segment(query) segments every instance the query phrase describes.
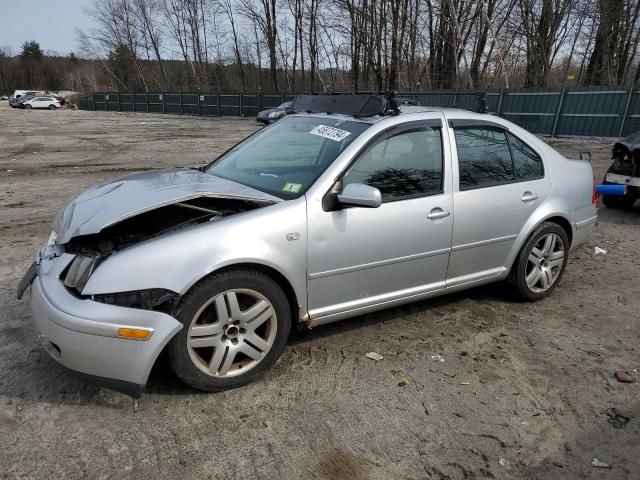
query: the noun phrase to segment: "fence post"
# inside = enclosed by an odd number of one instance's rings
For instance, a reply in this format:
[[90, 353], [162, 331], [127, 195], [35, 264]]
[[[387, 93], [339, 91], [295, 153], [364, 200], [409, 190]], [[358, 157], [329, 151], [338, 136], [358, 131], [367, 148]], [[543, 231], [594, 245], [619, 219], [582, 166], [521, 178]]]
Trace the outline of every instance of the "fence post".
[[198, 90], [197, 99], [197, 110], [198, 116], [201, 116], [201, 96], [199, 91]]
[[258, 112], [262, 110], [263, 110], [263, 96], [262, 92], [259, 92], [257, 96], [258, 96], [257, 100]]
[[135, 114], [136, 109], [135, 111], [135, 93], [131, 93], [132, 106], [132, 110]]
[[565, 94], [565, 89], [562, 89], [560, 93], [560, 97], [559, 99], [555, 117], [552, 130], [551, 135], [552, 138], [556, 137], [557, 128], [564, 100]]
[[181, 116], [183, 113], [183, 96], [182, 91], [180, 91], [179, 95], [180, 111]]
[[240, 114], [241, 117], [245, 116], [243, 114], [244, 103], [243, 100], [244, 100], [243, 95], [241, 92], [239, 95]]
[[281, 103], [284, 103], [285, 101], [285, 95], [283, 92], [281, 95]]
[[120, 94], [119, 92], [115, 93], [117, 94], [118, 112], [121, 112], [121, 101]]
[[624, 128], [628, 114], [628, 112], [631, 102], [633, 95], [633, 89], [634, 85], [633, 84], [630, 86], [630, 90], [626, 101], [618, 134], [619, 137], [622, 137], [623, 135]]
[[219, 118], [221, 114], [220, 97], [220, 93], [218, 90], [216, 94], [217, 102], [216, 100], [217, 108], [217, 115]]
[[458, 96], [456, 92], [454, 95], [453, 104], [453, 108], [456, 108], [457, 104], [457, 98]]
[[91, 96], [92, 100], [92, 110], [95, 111], [96, 111], [95, 102], [96, 104], [95, 99], [95, 95], [93, 92]]
[[161, 92], [162, 110], [163, 115], [165, 112], [165, 91]]
[[149, 94], [147, 90], [145, 95], [146, 105], [146, 113], [149, 113]]

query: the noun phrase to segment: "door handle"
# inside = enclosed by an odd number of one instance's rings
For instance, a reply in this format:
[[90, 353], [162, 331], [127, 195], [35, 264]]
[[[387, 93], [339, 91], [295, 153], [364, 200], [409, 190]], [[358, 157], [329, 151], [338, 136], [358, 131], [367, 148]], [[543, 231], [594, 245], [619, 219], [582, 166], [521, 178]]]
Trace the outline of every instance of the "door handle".
[[526, 203], [528, 202], [532, 202], [538, 199], [538, 195], [528, 191], [524, 192], [521, 198], [522, 201]]
[[450, 215], [450, 211], [444, 211], [440, 208], [433, 208], [427, 216], [427, 219], [432, 220], [436, 220], [448, 217]]

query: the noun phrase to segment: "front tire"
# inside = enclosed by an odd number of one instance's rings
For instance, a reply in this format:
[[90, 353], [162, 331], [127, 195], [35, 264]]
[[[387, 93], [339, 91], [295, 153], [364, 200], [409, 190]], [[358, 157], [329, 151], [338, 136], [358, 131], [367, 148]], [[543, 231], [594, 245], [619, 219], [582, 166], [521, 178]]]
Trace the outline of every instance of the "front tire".
[[566, 232], [559, 224], [551, 222], [546, 222], [538, 226], [521, 249], [511, 270], [509, 280], [519, 298], [526, 301], [536, 301], [544, 298], [551, 294], [561, 280], [567, 263], [570, 243]]
[[183, 297], [177, 309], [176, 317], [185, 326], [171, 341], [168, 348], [172, 369], [183, 382], [197, 389], [207, 391], [217, 391], [239, 387], [257, 379], [276, 362], [286, 346], [291, 328], [291, 309], [285, 293], [273, 279], [261, 273], [248, 270], [238, 270], [216, 274], [202, 281]]
[[32, 106], [28, 104], [26, 106], [25, 104], [25, 109], [32, 109]]

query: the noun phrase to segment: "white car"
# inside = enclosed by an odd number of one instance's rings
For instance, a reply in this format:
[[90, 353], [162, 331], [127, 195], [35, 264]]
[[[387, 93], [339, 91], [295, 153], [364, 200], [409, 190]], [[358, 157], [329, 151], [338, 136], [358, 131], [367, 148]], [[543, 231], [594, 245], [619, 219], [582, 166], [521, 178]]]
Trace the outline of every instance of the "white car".
[[30, 99], [20, 103], [21, 107], [26, 109], [39, 108], [54, 110], [61, 107], [60, 102], [56, 98], [49, 96], [37, 96]]

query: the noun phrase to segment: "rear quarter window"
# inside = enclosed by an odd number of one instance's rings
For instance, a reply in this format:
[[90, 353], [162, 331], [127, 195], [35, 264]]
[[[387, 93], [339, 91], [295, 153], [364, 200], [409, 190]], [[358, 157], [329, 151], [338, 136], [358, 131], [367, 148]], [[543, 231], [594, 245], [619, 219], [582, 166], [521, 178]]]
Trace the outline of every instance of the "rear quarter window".
[[541, 178], [544, 176], [544, 167], [541, 157], [530, 147], [520, 139], [511, 134], [508, 134], [510, 144], [513, 157], [516, 179], [520, 181]]
[[514, 170], [509, 145], [505, 131], [497, 128], [483, 126], [479, 127], [455, 127], [455, 138], [457, 146], [459, 169], [459, 190], [467, 190], [514, 182]]

